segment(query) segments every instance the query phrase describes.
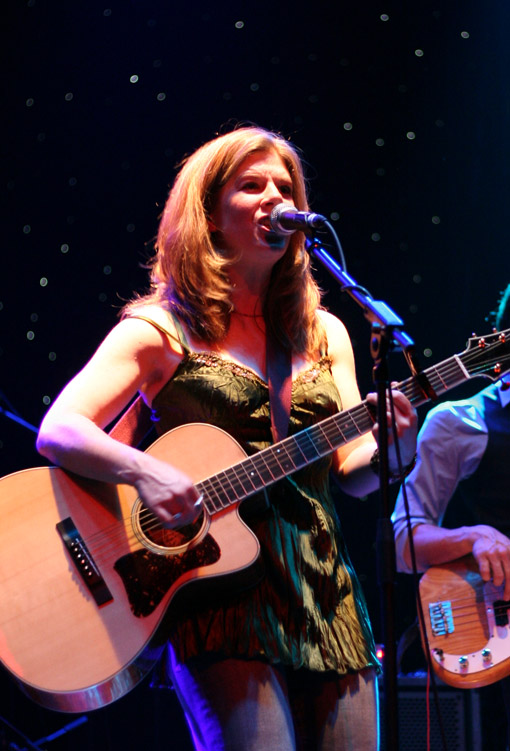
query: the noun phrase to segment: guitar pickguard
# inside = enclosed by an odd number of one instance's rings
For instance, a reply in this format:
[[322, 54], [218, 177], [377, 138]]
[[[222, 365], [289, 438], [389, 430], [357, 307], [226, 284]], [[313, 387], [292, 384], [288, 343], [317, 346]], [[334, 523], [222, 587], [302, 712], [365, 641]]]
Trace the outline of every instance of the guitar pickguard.
[[211, 565], [219, 560], [221, 554], [220, 547], [209, 533], [200, 543], [181, 554], [175, 555], [159, 555], [147, 550], [141, 550], [125, 555], [116, 561], [114, 568], [121, 578], [125, 588], [131, 610], [136, 617], [141, 618], [149, 616], [156, 608], [172, 586], [182, 575], [191, 570]]

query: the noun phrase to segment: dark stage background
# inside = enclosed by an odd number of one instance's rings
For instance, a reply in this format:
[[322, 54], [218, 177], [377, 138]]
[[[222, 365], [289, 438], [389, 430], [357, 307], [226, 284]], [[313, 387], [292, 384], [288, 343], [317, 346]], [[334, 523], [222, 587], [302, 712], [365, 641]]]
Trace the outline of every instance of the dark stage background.
[[[485, 333], [496, 295], [510, 279], [508, 244], [510, 11], [506, 1], [438, 0], [297, 3], [207, 2], [174, 3], [142, 0], [5, 1], [2, 7], [1, 67], [4, 132], [2, 140], [2, 258], [0, 287], [0, 475], [45, 463], [34, 451], [34, 433], [8, 412], [36, 427], [50, 402], [116, 322], [118, 309], [134, 289], [143, 290], [147, 281], [143, 267], [178, 160], [219, 131], [246, 120], [285, 133], [302, 149], [308, 166], [312, 208], [332, 218], [343, 246], [350, 274], [402, 317], [425, 367], [463, 350], [470, 332]], [[52, 749], [163, 747], [162, 731], [154, 717], [164, 715], [175, 749], [188, 747], [174, 694], [156, 691], [144, 684], [114, 705], [90, 714], [85, 724], [46, 745]], [[364, 584], [376, 634], [380, 638], [380, 620], [373, 550], [379, 499], [374, 495], [362, 503], [338, 497], [351, 552]], [[370, 329], [359, 308], [346, 296], [341, 296], [332, 278], [318, 268], [326, 304], [346, 322], [352, 334], [362, 393], [371, 389]], [[36, 708], [4, 676], [3, 716], [33, 739], [52, 733], [72, 718]], [[401, 578], [399, 631], [414, 617], [406, 576]], [[390, 356], [392, 377], [409, 375], [401, 353]], [[451, 395], [465, 395], [479, 387], [479, 381]], [[22, 741], [4, 728], [4, 743]]]

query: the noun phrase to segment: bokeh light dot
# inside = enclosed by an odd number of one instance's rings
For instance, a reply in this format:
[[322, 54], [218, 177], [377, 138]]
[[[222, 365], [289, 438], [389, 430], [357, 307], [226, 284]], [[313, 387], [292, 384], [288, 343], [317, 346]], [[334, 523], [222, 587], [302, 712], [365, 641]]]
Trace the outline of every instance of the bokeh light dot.
[[352, 130], [353, 126], [352, 123], [348, 122], [345, 122], [343, 126], [344, 130], [348, 131]]
[[51, 399], [50, 396], [46, 395], [44, 395], [42, 399], [43, 404], [46, 406], [47, 406], [51, 403]]
[[139, 80], [139, 76], [135, 74], [133, 75], [131, 75], [129, 80], [130, 80], [131, 83], [137, 83]]
[[35, 335], [33, 331], [32, 330], [28, 330], [26, 336], [27, 340], [32, 341], [35, 337]]
[[48, 284], [48, 280], [46, 277], [42, 277], [39, 282], [40, 286], [42, 287], [46, 287]]
[[240, 20], [235, 22], [235, 27], [236, 29], [240, 29], [244, 28], [244, 21]]
[[411, 131], [408, 131], [406, 134], [407, 139], [410, 140], [415, 140], [416, 136], [415, 132]]

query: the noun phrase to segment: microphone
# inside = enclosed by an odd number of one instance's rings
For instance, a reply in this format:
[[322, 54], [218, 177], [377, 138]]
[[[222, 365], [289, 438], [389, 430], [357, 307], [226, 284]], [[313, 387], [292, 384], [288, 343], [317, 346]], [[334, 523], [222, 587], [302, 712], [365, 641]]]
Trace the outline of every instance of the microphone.
[[316, 213], [305, 211], [299, 211], [291, 204], [280, 203], [273, 208], [270, 217], [270, 222], [272, 230], [277, 234], [282, 235], [288, 235], [297, 230], [318, 229], [327, 222], [326, 217]]

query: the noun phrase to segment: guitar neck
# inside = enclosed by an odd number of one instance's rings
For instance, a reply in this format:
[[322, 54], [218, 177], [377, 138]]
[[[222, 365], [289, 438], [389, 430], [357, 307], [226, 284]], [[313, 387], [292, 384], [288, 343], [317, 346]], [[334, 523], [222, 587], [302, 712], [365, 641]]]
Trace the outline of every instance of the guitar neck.
[[[215, 513], [260, 491], [315, 461], [328, 455], [341, 446], [370, 431], [374, 423], [374, 413], [368, 402], [364, 401], [350, 409], [336, 414], [245, 459], [220, 473], [197, 484], [197, 488], [204, 498], [204, 502], [210, 513]], [[400, 383], [397, 387], [416, 407], [429, 400], [420, 383], [420, 378], [425, 377], [437, 396], [472, 377], [461, 360], [467, 353], [456, 355], [424, 371], [421, 377], [414, 376]]]

